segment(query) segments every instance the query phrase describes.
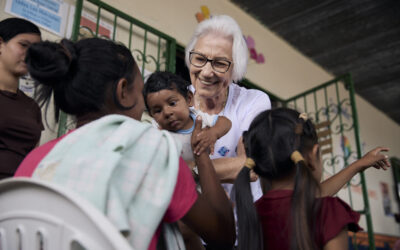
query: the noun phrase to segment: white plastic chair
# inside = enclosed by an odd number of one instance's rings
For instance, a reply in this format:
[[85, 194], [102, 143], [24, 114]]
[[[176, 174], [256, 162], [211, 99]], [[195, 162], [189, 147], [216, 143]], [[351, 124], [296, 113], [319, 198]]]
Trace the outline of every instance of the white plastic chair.
[[0, 250], [68, 250], [72, 249], [77, 250], [133, 250], [127, 241], [105, 216], [92, 205], [78, 195], [71, 191], [61, 187], [41, 181], [25, 178], [13, 178], [0, 181]]

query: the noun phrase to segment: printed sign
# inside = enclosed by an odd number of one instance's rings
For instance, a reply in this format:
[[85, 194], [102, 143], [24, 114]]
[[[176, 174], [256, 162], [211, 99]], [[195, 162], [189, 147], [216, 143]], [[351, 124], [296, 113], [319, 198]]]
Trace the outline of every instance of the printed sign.
[[5, 11], [13, 15], [30, 20], [39, 26], [60, 36], [64, 36], [65, 32], [65, 28], [67, 24], [68, 4], [63, 2], [63, 0], [7, 0], [5, 8]]

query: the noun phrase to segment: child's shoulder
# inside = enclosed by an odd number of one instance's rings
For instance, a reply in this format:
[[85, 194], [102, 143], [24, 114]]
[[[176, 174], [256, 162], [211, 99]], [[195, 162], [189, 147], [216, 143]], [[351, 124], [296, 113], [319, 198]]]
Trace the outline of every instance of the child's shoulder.
[[341, 198], [337, 197], [330, 196], [326, 196], [318, 199], [321, 200], [324, 205], [326, 204], [340, 206], [347, 207], [351, 209], [349, 205], [344, 201]]
[[203, 127], [207, 126], [210, 127], [214, 126], [215, 123], [218, 118], [219, 115], [215, 114], [209, 114], [205, 112], [203, 112], [192, 107], [190, 107], [190, 113], [192, 117], [195, 120], [197, 116], [200, 116], [202, 119]]
[[339, 220], [344, 220], [349, 223], [351, 222], [357, 224], [359, 220], [360, 216], [360, 214], [352, 209], [348, 204], [341, 199], [337, 197], [324, 197], [319, 199], [322, 201], [321, 206], [320, 214], [325, 221], [327, 220], [332, 222], [333, 223], [337, 222], [338, 218], [342, 218]]
[[337, 236], [343, 229], [345, 227], [347, 227], [349, 231], [356, 232], [363, 229], [357, 224], [360, 218], [360, 214], [356, 212], [346, 203], [338, 197], [325, 197], [320, 199], [322, 202], [322, 206], [317, 220], [319, 235], [319, 241], [324, 245], [330, 240]]

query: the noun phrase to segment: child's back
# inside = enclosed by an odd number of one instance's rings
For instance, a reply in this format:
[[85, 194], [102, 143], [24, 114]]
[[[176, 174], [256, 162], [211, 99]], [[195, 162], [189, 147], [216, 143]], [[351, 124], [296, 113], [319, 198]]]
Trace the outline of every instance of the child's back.
[[[255, 204], [259, 218], [263, 233], [264, 249], [290, 249], [291, 227], [290, 228], [291, 208], [291, 201], [293, 190], [271, 190], [258, 200]], [[350, 231], [357, 231], [361, 228], [357, 225], [360, 215], [352, 210], [348, 205], [338, 198], [334, 197], [325, 197], [317, 200], [318, 205], [320, 205], [320, 209], [315, 220], [315, 238], [317, 249], [322, 249], [326, 244], [343, 230], [347, 225]]]
[[[383, 169], [388, 163], [384, 155], [379, 154], [386, 148], [376, 148], [348, 168], [352, 171], [345, 170], [340, 172], [337, 177], [331, 178], [327, 185], [319, 185], [323, 170], [316, 131], [311, 121], [294, 110], [282, 108], [262, 112], [256, 117], [251, 124], [248, 131], [243, 133], [243, 139], [248, 159], [245, 166], [239, 174], [235, 182], [239, 233], [238, 242], [239, 249], [299, 249], [303, 250], [320, 249], [348, 249], [347, 230], [356, 231], [360, 229], [357, 223], [359, 219], [359, 214], [353, 211], [348, 205], [338, 198], [328, 197], [320, 198], [322, 191], [340, 190], [344, 179], [346, 183], [357, 171], [378, 163]], [[249, 177], [250, 169], [260, 176], [264, 195], [253, 205], [249, 184]]]

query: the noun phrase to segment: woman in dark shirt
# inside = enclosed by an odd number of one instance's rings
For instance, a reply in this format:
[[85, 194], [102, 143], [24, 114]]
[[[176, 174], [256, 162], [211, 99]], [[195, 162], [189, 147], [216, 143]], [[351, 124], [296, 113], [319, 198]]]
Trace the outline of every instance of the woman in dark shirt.
[[26, 20], [18, 18], [9, 18], [4, 20], [0, 21], [0, 179], [11, 177], [24, 157], [38, 144], [43, 127], [40, 109], [36, 102], [18, 89], [19, 78], [27, 74], [28, 72], [25, 62], [25, 58], [26, 52], [30, 45], [41, 40], [41, 34], [39, 28], [32, 23]]

